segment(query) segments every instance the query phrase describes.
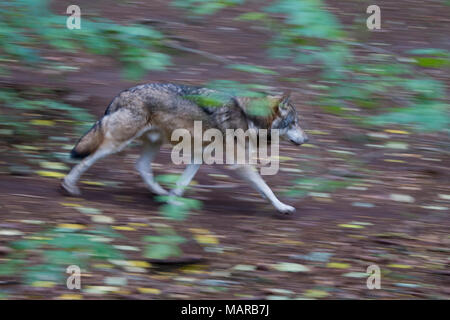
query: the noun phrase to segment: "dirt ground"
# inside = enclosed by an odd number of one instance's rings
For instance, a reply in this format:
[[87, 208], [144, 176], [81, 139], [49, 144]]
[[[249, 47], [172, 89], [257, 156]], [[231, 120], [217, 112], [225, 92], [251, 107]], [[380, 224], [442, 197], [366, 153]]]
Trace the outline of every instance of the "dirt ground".
[[[28, 286], [17, 277], [0, 277], [0, 291], [9, 299], [37, 298], [132, 299], [280, 299], [284, 298], [369, 299], [421, 299], [450, 297], [449, 246], [449, 177], [448, 136], [436, 133], [418, 133], [394, 126], [366, 129], [307, 104], [314, 93], [307, 88], [298, 88], [295, 83], [278, 81], [267, 75], [250, 75], [224, 68], [220, 63], [197, 54], [182, 52], [175, 54], [174, 65], [164, 72], [149, 72], [142, 82], [164, 81], [199, 84], [218, 78], [252, 83], [253, 77], [281, 91], [292, 88], [294, 101], [312, 141], [299, 148], [283, 142], [280, 152], [280, 173], [264, 178], [283, 201], [297, 208], [296, 214], [288, 217], [280, 216], [248, 186], [217, 166], [202, 166], [188, 195], [203, 202], [203, 209], [193, 211], [184, 221], [167, 220], [157, 211], [161, 204], [151, 197], [134, 168], [140, 146], [133, 146], [96, 164], [81, 180], [82, 196], [78, 198], [63, 196], [59, 190], [60, 176], [44, 176], [39, 154], [67, 153], [78, 137], [72, 129], [65, 130], [67, 123], [55, 116], [57, 125], [40, 128], [45, 135], [21, 148], [16, 141], [0, 141], [0, 259], [6, 251], [8, 242], [21, 239], [47, 228], [65, 224], [77, 224], [86, 229], [106, 223], [123, 236], [113, 242], [137, 268], [128, 268], [111, 261], [92, 265], [82, 278], [82, 291], [69, 291], [64, 284]], [[271, 36], [265, 31], [231, 19], [239, 13], [251, 11], [251, 6], [228, 9], [202, 23], [193, 23], [163, 1], [133, 2], [86, 1], [78, 0], [79, 6], [90, 13], [104, 15], [120, 23], [152, 18], [155, 27], [184, 39], [183, 45], [212, 53], [239, 63], [245, 62], [275, 68], [283, 75], [301, 77], [301, 72], [287, 62], [268, 59], [265, 54], [265, 43]], [[30, 71], [18, 67], [7, 81], [9, 86], [63, 88], [61, 100], [86, 109], [99, 118], [115, 94], [135, 83], [121, 79], [119, 66], [113, 59], [85, 54], [65, 55], [49, 50], [44, 54], [79, 67], [79, 71], [60, 75], [44, 70]], [[450, 48], [448, 35], [449, 17], [447, 8], [434, 3], [426, 9], [418, 9], [416, 1], [402, 1], [395, 5], [387, 1], [383, 27], [387, 32], [372, 34], [366, 43], [384, 42], [389, 50], [399, 52], [421, 43], [430, 47]], [[184, 246], [187, 253], [203, 257], [200, 262], [188, 265], [161, 265], [145, 263], [142, 236], [153, 234], [156, 226], [161, 223], [171, 225], [180, 234], [191, 240]], [[345, 186], [332, 191], [312, 192], [303, 197], [286, 196], [295, 179], [311, 177], [350, 182]], [[335, 1], [326, 2], [344, 23], [351, 23], [355, 17], [365, 19], [365, 10]], [[164, 147], [153, 168], [156, 174], [179, 173], [184, 169], [170, 162], [170, 149]], [[368, 266], [374, 264], [381, 268], [381, 290], [368, 290], [364, 274]], [[70, 1], [53, 1], [53, 11], [63, 14]], [[96, 213], [79, 211], [79, 207], [96, 209]], [[94, 219], [96, 215], [111, 218], [106, 222]], [[126, 284], [105, 280], [126, 278]], [[17, 172], [14, 167], [26, 166], [29, 170]], [[400, 23], [392, 17], [402, 17]]]

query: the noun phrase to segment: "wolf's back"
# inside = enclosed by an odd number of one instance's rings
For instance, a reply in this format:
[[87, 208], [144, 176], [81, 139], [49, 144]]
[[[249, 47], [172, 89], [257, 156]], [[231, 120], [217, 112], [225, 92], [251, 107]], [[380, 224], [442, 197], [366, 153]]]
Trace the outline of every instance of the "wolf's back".
[[[215, 90], [194, 86], [183, 85], [168, 83], [150, 83], [133, 87], [120, 92], [112, 101], [107, 108], [102, 118], [96, 122], [90, 130], [83, 136], [79, 140], [71, 152], [71, 157], [77, 159], [81, 159], [86, 157], [97, 150], [104, 140], [105, 132], [113, 129], [108, 126], [108, 119], [115, 113], [124, 108], [137, 113], [146, 112], [152, 112], [148, 107], [156, 107], [156, 109], [163, 109], [169, 112], [176, 112], [177, 108], [183, 109], [183, 111], [190, 110], [194, 112], [198, 112], [197, 108], [209, 113], [207, 106], [201, 106], [196, 103], [186, 99], [191, 96], [208, 96], [214, 94]], [[145, 101], [144, 105], [141, 101]]]

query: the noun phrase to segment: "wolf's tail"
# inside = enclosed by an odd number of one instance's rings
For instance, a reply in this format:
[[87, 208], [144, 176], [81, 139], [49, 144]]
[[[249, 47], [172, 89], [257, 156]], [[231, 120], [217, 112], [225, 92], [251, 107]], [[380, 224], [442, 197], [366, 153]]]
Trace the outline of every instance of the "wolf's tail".
[[102, 128], [102, 122], [103, 118], [96, 122], [93, 126], [86, 134], [81, 137], [71, 152], [71, 158], [78, 159], [82, 159], [88, 156], [92, 153], [95, 152], [102, 143], [104, 138], [104, 134]]

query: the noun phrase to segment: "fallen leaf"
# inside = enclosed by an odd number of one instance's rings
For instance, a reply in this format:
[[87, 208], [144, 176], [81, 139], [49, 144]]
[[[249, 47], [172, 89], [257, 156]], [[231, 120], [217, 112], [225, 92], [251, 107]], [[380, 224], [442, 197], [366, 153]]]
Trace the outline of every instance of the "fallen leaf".
[[140, 288], [136, 289], [141, 293], [146, 294], [157, 294], [157, 295], [161, 293], [161, 290], [154, 288]]
[[197, 234], [198, 235], [194, 235], [194, 238], [198, 243], [203, 244], [217, 244], [219, 243], [218, 239], [214, 236], [213, 235], [209, 235]]
[[312, 298], [323, 298], [329, 296], [329, 293], [325, 291], [321, 290], [309, 289], [304, 294], [305, 297]]
[[413, 266], [401, 264], [389, 264], [388, 267], [402, 269], [411, 269], [412, 267]]
[[337, 226], [344, 228], [348, 228], [361, 229], [365, 227], [361, 225], [349, 224], [340, 224]]
[[327, 266], [328, 268], [345, 269], [350, 268], [351, 266], [350, 264], [344, 263], [330, 262], [332, 263], [328, 263]]
[[150, 268], [151, 266], [151, 264], [145, 261], [137, 261], [133, 260], [135, 261], [128, 261], [129, 265], [136, 267], [145, 268]]
[[131, 227], [125, 226], [113, 226], [112, 228], [116, 230], [127, 231], [136, 231], [136, 229]]
[[85, 227], [85, 226], [78, 224], [60, 224], [56, 227], [66, 229], [84, 229]]
[[36, 120], [31, 120], [30, 123], [34, 125], [47, 126], [54, 126], [55, 124], [55, 122], [51, 120], [46, 120], [34, 119]]
[[399, 134], [405, 134], [405, 135], [409, 134], [409, 132], [402, 130], [386, 129], [387, 130], [383, 130], [388, 133]]
[[65, 177], [65, 174], [60, 172], [48, 171], [40, 170], [35, 172], [37, 173], [37, 174], [44, 177], [48, 177], [57, 178], [59, 179]]
[[52, 288], [53, 287], [57, 284], [56, 283], [51, 281], [36, 281], [31, 284], [34, 288], [35, 287]]
[[311, 270], [307, 267], [303, 265], [295, 263], [282, 262], [274, 265], [273, 264], [273, 268], [279, 271], [286, 272], [306, 272]]
[[69, 300], [80, 300], [84, 297], [80, 294], [62, 294], [62, 295], [58, 297], [58, 299]]

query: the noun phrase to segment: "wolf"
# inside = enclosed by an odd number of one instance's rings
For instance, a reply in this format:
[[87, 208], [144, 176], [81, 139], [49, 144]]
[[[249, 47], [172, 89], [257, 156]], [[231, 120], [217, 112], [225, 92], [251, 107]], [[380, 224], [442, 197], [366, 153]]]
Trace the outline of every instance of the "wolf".
[[[188, 164], [171, 192], [164, 190], [155, 180], [150, 166], [162, 145], [166, 143], [176, 144], [171, 139], [171, 133], [176, 129], [181, 128], [192, 130], [194, 121], [202, 121], [203, 129], [214, 128], [224, 132], [228, 129], [241, 129], [245, 131], [249, 128], [278, 130], [279, 136], [288, 140], [298, 146], [308, 141], [308, 137], [300, 126], [300, 120], [288, 94], [276, 95], [266, 95], [254, 98], [237, 96], [208, 88], [170, 83], [150, 83], [132, 87], [121, 92], [112, 100], [101, 119], [97, 121], [87, 133], [81, 137], [71, 152], [71, 158], [83, 159], [80, 163], [73, 167], [69, 174], [62, 180], [61, 187], [67, 194], [76, 196], [81, 194], [76, 184], [82, 174], [101, 158], [120, 151], [135, 139], [140, 139], [144, 148], [136, 163], [136, 168], [149, 190], [156, 195], [168, 195], [174, 197], [180, 197], [199, 169], [200, 164]], [[235, 165], [236, 172], [247, 181], [280, 212], [287, 214], [294, 212], [296, 208], [280, 202], [252, 165]], [[269, 111], [262, 115], [251, 112], [251, 106], [263, 101]]]

